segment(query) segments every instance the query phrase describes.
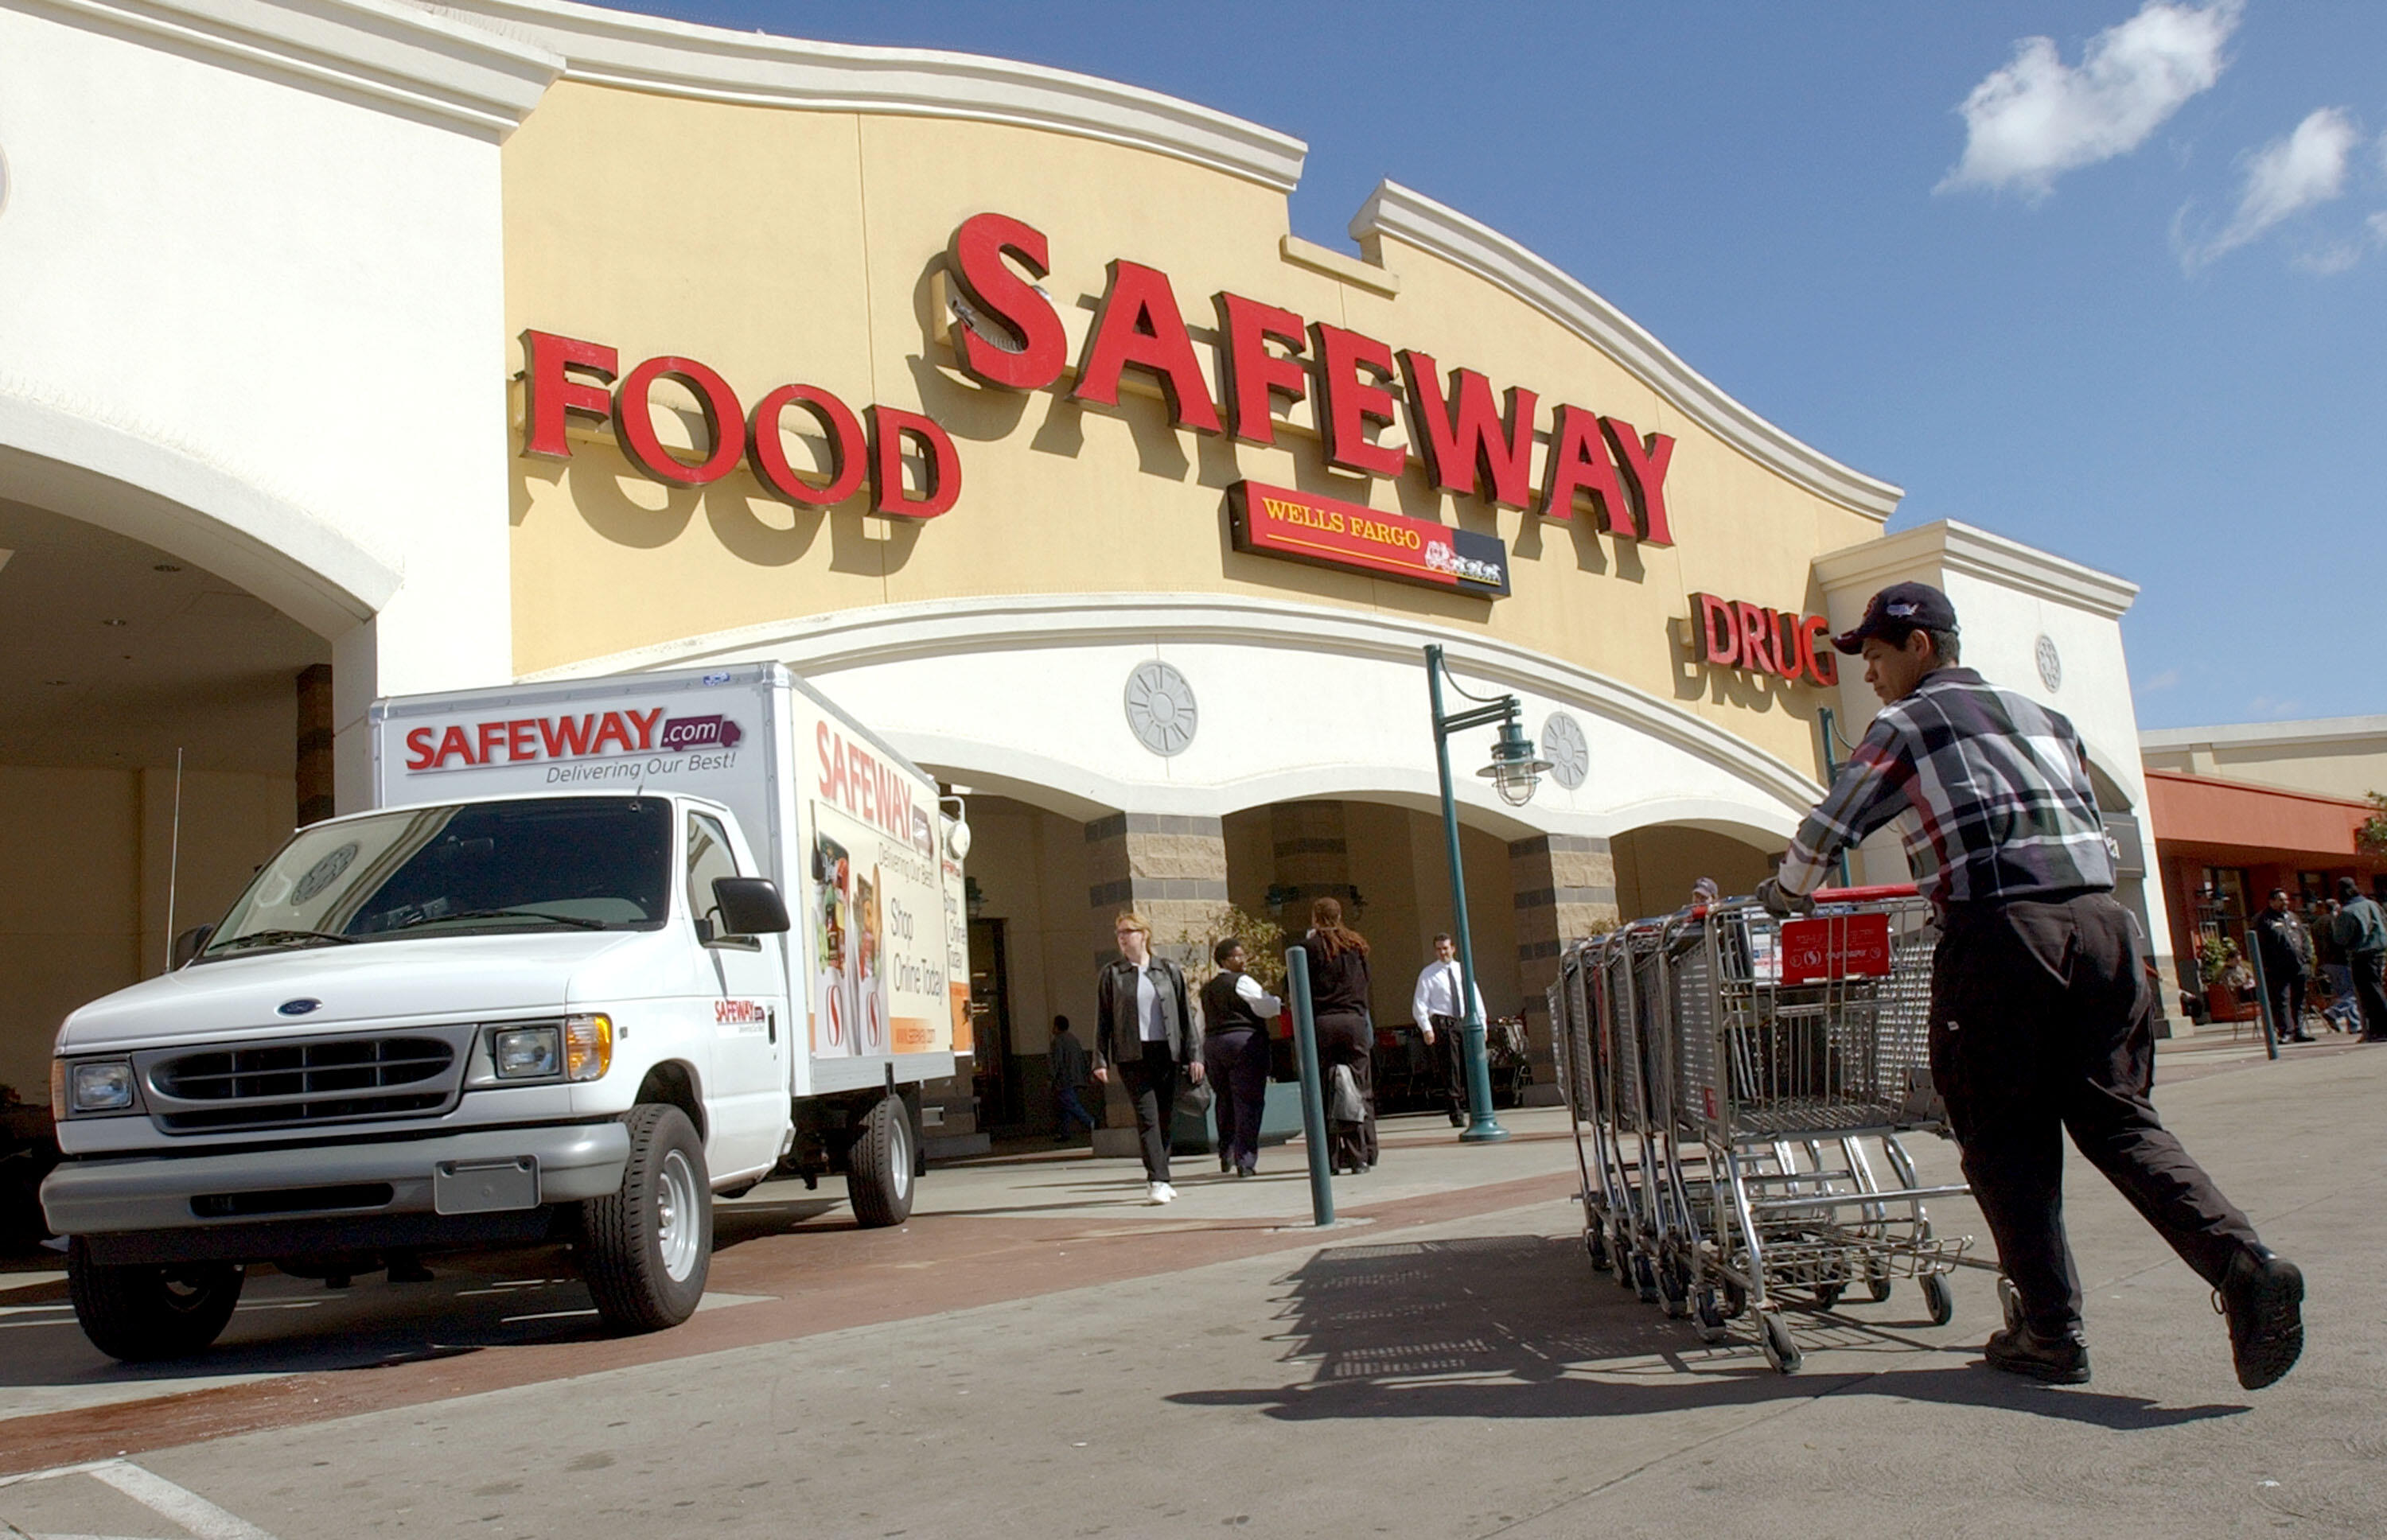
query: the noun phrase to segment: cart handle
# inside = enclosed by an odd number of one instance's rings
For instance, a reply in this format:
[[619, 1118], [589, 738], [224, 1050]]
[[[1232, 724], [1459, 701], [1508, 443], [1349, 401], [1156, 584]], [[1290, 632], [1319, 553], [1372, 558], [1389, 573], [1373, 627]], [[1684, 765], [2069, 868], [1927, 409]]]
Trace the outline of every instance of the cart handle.
[[1809, 896], [1818, 903], [1864, 903], [1917, 897], [1920, 890], [1914, 883], [1819, 889]]
[[[1817, 904], [1857, 903], [1919, 897], [1919, 888], [1913, 883], [1820, 889], [1807, 896]], [[1695, 921], [1705, 919], [1714, 908], [1750, 904], [1754, 900], [1743, 898], [1724, 901], [1720, 904], [1694, 903], [1682, 912], [1684, 917]]]

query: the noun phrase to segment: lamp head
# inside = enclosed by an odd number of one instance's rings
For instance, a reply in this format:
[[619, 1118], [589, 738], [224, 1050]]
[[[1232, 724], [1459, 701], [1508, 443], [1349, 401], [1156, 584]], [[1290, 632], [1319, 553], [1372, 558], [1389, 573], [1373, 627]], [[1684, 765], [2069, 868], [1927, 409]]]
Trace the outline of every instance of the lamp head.
[[1536, 757], [1534, 746], [1512, 714], [1502, 726], [1493, 749], [1491, 764], [1477, 773], [1481, 776], [1493, 780], [1503, 801], [1512, 806], [1522, 806], [1530, 802], [1535, 792], [1540, 776], [1552, 768], [1550, 762]]

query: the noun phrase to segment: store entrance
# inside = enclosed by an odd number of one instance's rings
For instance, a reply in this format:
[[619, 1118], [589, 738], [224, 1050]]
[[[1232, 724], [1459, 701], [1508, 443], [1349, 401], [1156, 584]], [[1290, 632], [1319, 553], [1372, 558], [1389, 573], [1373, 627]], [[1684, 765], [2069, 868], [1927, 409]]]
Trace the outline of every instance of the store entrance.
[[977, 1103], [977, 1126], [980, 1130], [999, 1137], [1020, 1132], [1025, 1125], [1021, 1091], [1013, 1060], [1013, 1041], [1006, 966], [1005, 922], [1000, 918], [969, 920], [970, 1006], [973, 1022], [973, 1089]]

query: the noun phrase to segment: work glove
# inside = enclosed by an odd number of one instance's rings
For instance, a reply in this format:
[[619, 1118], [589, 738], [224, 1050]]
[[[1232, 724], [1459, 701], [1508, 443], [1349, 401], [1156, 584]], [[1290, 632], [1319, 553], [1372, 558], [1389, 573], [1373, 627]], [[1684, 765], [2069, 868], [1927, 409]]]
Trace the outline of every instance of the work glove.
[[1770, 877], [1759, 884], [1755, 895], [1759, 903], [1771, 914], [1778, 917], [1813, 914], [1816, 905], [1811, 896], [1790, 892], [1783, 887], [1777, 877]]

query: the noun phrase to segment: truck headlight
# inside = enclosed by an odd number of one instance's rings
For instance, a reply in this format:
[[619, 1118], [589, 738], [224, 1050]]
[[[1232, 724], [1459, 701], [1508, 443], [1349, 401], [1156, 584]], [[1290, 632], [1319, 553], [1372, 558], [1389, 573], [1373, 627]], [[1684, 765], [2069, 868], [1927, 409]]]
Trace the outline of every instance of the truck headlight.
[[491, 1045], [492, 1063], [497, 1077], [503, 1079], [553, 1079], [560, 1071], [563, 1061], [558, 1027], [551, 1025], [499, 1029], [493, 1034]]
[[566, 1078], [574, 1082], [598, 1079], [609, 1071], [613, 1045], [613, 1029], [609, 1015], [600, 1014], [567, 1016], [564, 1026]]
[[71, 1114], [87, 1114], [127, 1110], [134, 1105], [134, 1076], [129, 1061], [80, 1062], [68, 1067], [67, 1110]]

